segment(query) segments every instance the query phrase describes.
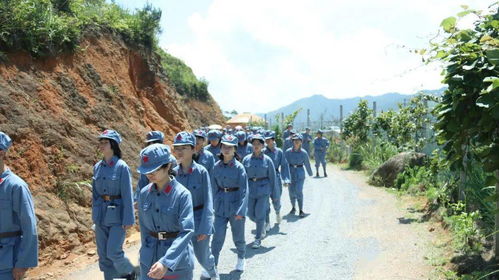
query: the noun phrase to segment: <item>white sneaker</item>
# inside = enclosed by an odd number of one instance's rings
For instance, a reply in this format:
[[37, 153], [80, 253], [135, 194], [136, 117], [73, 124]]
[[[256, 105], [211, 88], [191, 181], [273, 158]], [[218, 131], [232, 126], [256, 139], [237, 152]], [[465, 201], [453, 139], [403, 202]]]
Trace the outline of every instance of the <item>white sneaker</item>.
[[208, 272], [204, 269], [202, 269], [201, 277], [204, 279], [211, 279], [211, 277]]
[[245, 259], [241, 259], [239, 257], [235, 268], [238, 271], [242, 271], [240, 272], [244, 271], [245, 267]]
[[252, 245], [252, 248], [255, 249], [259, 249], [261, 246], [261, 240], [257, 239], [256, 238]]
[[281, 223], [282, 219], [282, 218], [279, 213], [276, 213], [276, 223], [279, 224]]

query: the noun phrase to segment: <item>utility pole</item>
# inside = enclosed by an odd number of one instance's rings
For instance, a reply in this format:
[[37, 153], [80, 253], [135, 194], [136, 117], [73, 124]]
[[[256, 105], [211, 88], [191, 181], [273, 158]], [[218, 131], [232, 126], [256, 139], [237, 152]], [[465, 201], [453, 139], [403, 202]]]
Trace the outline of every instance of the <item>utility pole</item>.
[[344, 132], [343, 131], [343, 105], [340, 105], [340, 133]]
[[267, 114], [264, 115], [265, 126], [266, 130], [268, 128], [267, 121]]
[[307, 109], [307, 127], [310, 127], [310, 109]]
[[377, 115], [377, 105], [376, 101], [373, 101], [373, 115], [375, 119]]

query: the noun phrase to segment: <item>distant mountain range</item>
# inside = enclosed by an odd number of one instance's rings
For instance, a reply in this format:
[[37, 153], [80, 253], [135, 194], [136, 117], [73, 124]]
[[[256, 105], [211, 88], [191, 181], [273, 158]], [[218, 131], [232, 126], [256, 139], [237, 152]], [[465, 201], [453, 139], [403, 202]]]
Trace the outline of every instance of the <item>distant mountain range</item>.
[[[360, 100], [367, 100], [371, 109], [375, 100], [376, 102], [376, 112], [386, 111], [390, 109], [398, 109], [398, 103], [403, 104], [405, 100], [407, 102], [416, 94], [387, 93], [379, 96], [371, 96], [357, 97], [345, 99], [331, 99], [321, 95], [315, 95], [300, 99], [288, 105], [267, 113], [267, 120], [274, 124], [276, 123], [275, 116], [284, 113], [285, 116], [290, 114], [301, 108], [302, 109], [295, 119], [295, 125], [300, 124], [305, 124], [307, 121], [307, 109], [310, 109], [310, 119], [312, 122], [319, 121], [322, 115], [324, 121], [340, 120], [340, 105], [343, 105], [343, 114], [345, 118], [354, 111], [357, 105]], [[419, 91], [428, 94], [441, 95], [446, 88], [435, 89], [437, 90], [425, 90]], [[264, 117], [266, 113], [259, 113], [260, 116]]]

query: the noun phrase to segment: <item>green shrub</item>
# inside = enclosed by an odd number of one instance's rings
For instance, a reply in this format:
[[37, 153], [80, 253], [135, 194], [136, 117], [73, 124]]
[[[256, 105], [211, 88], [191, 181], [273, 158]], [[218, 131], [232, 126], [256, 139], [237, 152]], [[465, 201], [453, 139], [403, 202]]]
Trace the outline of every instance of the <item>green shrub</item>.
[[358, 150], [361, 155], [362, 159], [362, 166], [366, 169], [371, 172], [382, 164], [389, 159], [398, 153], [397, 147], [388, 142], [382, 141], [370, 138], [365, 142], [358, 146]]
[[2, 0], [0, 4], [0, 50], [7, 51], [25, 50], [36, 56], [52, 55], [66, 51], [74, 51], [78, 45], [84, 31], [89, 26], [112, 29], [122, 35], [125, 40], [151, 48], [156, 45], [157, 36], [160, 31], [160, 25], [161, 11], [149, 5], [133, 13], [113, 3], [107, 3], [103, 0]]
[[354, 151], [350, 154], [349, 158], [349, 162], [348, 165], [350, 169], [360, 170], [362, 167], [363, 159], [361, 153], [357, 152], [359, 151]]
[[166, 74], [168, 78], [174, 86], [179, 94], [194, 98], [201, 100], [205, 100], [209, 97], [208, 86], [208, 82], [203, 79], [197, 79], [193, 72], [191, 68], [186, 65], [183, 61], [171, 55], [160, 49], [158, 49], [158, 53], [160, 54], [162, 65], [166, 71]]
[[479, 211], [467, 212], [464, 202], [459, 202], [451, 205], [451, 215], [444, 218], [444, 220], [454, 234], [453, 244], [455, 249], [460, 252], [466, 254], [480, 253], [483, 249], [482, 242], [484, 237], [478, 228], [477, 223], [481, 218]]

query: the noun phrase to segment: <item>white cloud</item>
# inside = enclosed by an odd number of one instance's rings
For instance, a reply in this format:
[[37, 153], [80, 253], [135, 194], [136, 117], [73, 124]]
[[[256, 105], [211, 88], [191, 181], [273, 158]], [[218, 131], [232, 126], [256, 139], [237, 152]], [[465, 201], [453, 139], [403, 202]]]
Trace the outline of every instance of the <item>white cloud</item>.
[[[419, 56], [409, 53], [409, 48], [425, 46], [430, 36], [436, 32], [442, 19], [456, 13], [460, 9], [454, 0], [437, 1], [363, 0], [355, 1], [335, 0], [286, 1], [282, 0], [264, 1], [214, 0], [206, 13], [192, 13], [188, 21], [193, 40], [184, 44], [167, 43], [163, 46], [173, 54], [185, 60], [193, 69], [196, 75], [204, 77], [210, 82], [210, 91], [223, 109], [234, 109], [241, 111], [263, 112], [275, 109], [312, 94], [322, 94], [329, 97], [341, 98], [370, 94], [379, 94], [396, 91], [410, 93], [420, 89], [431, 89], [440, 87], [440, 69], [434, 65], [424, 66]], [[486, 8], [486, 1], [466, 1], [473, 7]]]

